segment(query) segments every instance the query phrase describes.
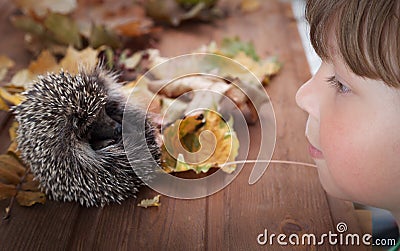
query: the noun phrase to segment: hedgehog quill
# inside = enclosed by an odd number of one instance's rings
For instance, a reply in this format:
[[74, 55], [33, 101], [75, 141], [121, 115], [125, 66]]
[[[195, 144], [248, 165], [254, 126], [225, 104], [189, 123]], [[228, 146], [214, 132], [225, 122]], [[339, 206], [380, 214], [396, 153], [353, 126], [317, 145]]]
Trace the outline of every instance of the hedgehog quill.
[[[40, 186], [50, 199], [58, 201], [74, 201], [86, 206], [103, 206], [112, 202], [118, 203], [131, 196], [135, 196], [143, 182], [152, 178], [152, 174], [158, 167], [153, 164], [159, 165], [160, 153], [155, 138], [155, 130], [144, 112], [126, 102], [124, 97], [119, 91], [120, 86], [114, 75], [100, 67], [90, 71], [84, 70], [74, 76], [62, 71], [58, 74], [49, 73], [45, 76], [40, 76], [38, 81], [28, 90], [24, 94], [26, 98], [22, 103], [12, 109], [19, 124], [17, 140], [22, 159], [31, 169]], [[138, 126], [138, 133], [132, 135], [135, 146], [129, 150], [131, 156], [138, 156], [133, 162], [128, 161], [127, 154], [122, 141], [122, 120], [124, 112], [134, 116], [138, 124], [144, 121], [144, 126]], [[142, 152], [150, 151], [151, 157]], [[135, 168], [130, 165], [134, 162]]]

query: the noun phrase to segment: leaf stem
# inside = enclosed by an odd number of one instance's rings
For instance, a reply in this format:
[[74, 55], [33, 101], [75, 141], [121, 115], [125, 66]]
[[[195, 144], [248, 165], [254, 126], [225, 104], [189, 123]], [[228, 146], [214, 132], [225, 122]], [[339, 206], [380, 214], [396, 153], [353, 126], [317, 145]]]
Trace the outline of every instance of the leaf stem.
[[9, 220], [11, 215], [11, 211], [15, 201], [16, 197], [22, 186], [22, 184], [25, 180], [27, 176], [30, 171], [30, 167], [28, 167], [25, 172], [23, 176], [20, 178], [20, 182], [18, 183], [16, 187], [16, 191], [14, 195], [14, 196], [11, 197], [9, 205], [6, 207], [5, 212], [6, 212], [3, 218], [3, 220]]

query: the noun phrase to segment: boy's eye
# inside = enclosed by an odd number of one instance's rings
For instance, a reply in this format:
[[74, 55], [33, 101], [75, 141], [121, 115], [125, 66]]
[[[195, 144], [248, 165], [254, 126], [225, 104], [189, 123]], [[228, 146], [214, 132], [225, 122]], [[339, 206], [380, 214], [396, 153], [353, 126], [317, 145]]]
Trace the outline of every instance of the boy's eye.
[[351, 92], [351, 89], [344, 85], [339, 81], [337, 80], [335, 76], [334, 76], [327, 78], [327, 81], [331, 86], [335, 88], [337, 92], [343, 94]]

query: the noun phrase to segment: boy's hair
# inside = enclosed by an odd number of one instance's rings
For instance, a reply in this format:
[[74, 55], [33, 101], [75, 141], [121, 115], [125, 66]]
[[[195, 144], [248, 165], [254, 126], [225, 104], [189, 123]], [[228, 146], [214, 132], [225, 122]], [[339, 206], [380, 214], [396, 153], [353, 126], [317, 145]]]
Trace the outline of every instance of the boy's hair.
[[330, 46], [328, 42], [329, 35], [334, 34], [333, 39], [337, 41], [339, 51], [344, 60], [353, 72], [360, 76], [375, 79], [382, 79], [388, 86], [400, 87], [400, 0], [307, 0], [306, 9], [306, 18], [310, 25], [310, 35], [313, 46], [320, 57], [325, 60], [330, 60], [332, 56]]

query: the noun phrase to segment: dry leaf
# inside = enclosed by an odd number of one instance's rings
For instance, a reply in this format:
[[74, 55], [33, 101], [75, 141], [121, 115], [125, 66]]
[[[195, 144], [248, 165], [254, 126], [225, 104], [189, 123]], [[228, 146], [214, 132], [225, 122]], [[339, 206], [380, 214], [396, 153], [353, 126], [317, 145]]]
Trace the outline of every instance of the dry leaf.
[[6, 101], [12, 104], [13, 105], [17, 105], [21, 103], [24, 99], [24, 97], [20, 94], [10, 94], [5, 88], [1, 87], [0, 88], [0, 98], [1, 98]]
[[16, 193], [16, 189], [15, 185], [4, 184], [0, 183], [0, 200], [6, 199], [11, 197], [15, 195]]
[[3, 80], [7, 73], [9, 68], [13, 67], [15, 64], [13, 60], [12, 60], [8, 57], [4, 55], [0, 55], [0, 81]]
[[58, 42], [67, 45], [72, 45], [78, 48], [82, 48], [82, 43], [78, 27], [74, 21], [70, 18], [64, 15], [54, 13], [50, 13], [46, 18], [44, 22], [44, 26], [54, 35], [53, 38]]
[[1, 97], [0, 98], [0, 110], [7, 111], [9, 111], [9, 107]]
[[46, 200], [46, 199], [45, 195], [41, 192], [23, 191], [19, 191], [16, 196], [17, 202], [22, 206], [31, 206], [37, 203], [44, 204]]
[[150, 20], [146, 21], [140, 20], [133, 20], [128, 22], [124, 23], [118, 25], [113, 28], [119, 34], [123, 36], [132, 37], [137, 37], [142, 36], [142, 35], [151, 33], [153, 24]]
[[242, 0], [240, 6], [241, 10], [244, 12], [252, 12], [258, 10], [260, 8], [260, 4], [261, 5], [259, 0]]
[[160, 196], [161, 195], [157, 195], [152, 199], [143, 199], [137, 206], [146, 208], [150, 207], [154, 207], [154, 206], [158, 207], [162, 204], [159, 202]]
[[[189, 116], [182, 120], [178, 120], [163, 131], [164, 144], [162, 147], [162, 166], [166, 172], [179, 172], [191, 170], [195, 171], [196, 173], [207, 172], [210, 168], [217, 167], [222, 164], [234, 160], [238, 154], [239, 144], [236, 134], [233, 129], [233, 118], [227, 123], [215, 112], [209, 110], [199, 115]], [[233, 165], [228, 168], [223, 168], [223, 171], [230, 173], [237, 167]], [[201, 134], [208, 131], [212, 134]], [[182, 147], [187, 151], [182, 151]]]
[[125, 67], [127, 69], [134, 69], [139, 63], [141, 61], [143, 52], [139, 51], [140, 52], [135, 53], [131, 56], [122, 60], [121, 62]]
[[9, 84], [17, 87], [21, 87], [25, 89], [28, 89], [33, 83], [33, 82], [36, 78], [36, 76], [27, 69], [23, 69], [19, 71], [18, 71], [12, 78]]
[[145, 6], [147, 15], [158, 21], [166, 22], [171, 24], [177, 27], [183, 20], [195, 20], [210, 21], [214, 19], [221, 14], [213, 7], [218, 0], [188, 0], [149, 0], [145, 2]]
[[68, 14], [69, 13], [75, 9], [77, 5], [76, 0], [43, 0], [39, 1], [35, 0], [15, 0], [15, 3], [26, 13], [34, 12], [35, 15], [43, 17], [44, 16], [50, 11], [51, 12], [64, 14]]
[[48, 72], [57, 72], [59, 71], [59, 67], [56, 58], [47, 50], [43, 50], [35, 61], [32, 61], [29, 66], [28, 69], [32, 74], [37, 75], [44, 74]]
[[0, 155], [0, 199], [6, 199], [11, 197], [16, 196], [17, 202], [21, 205], [26, 206], [30, 206], [36, 203], [45, 203], [45, 195], [40, 191], [38, 182], [33, 180], [33, 174], [26, 174], [26, 169], [16, 155], [8, 153]]
[[98, 58], [97, 59], [98, 51], [93, 49], [89, 47], [81, 51], [78, 51], [74, 49], [74, 48], [70, 46], [67, 51], [66, 55], [65, 56], [61, 61], [60, 63], [60, 67], [64, 70], [72, 74], [77, 74], [79, 70], [79, 67], [82, 67], [88, 70], [93, 69], [94, 69], [97, 64]]
[[113, 48], [117, 48], [121, 46], [121, 42], [120, 39], [117, 34], [113, 31], [109, 29], [107, 29], [102, 25], [94, 25], [92, 28], [91, 33], [89, 36], [89, 43], [93, 48], [97, 48], [103, 45], [107, 45]]
[[9, 133], [10, 139], [11, 141], [15, 141], [17, 136], [18, 122], [16, 121], [14, 121], [9, 129]]

